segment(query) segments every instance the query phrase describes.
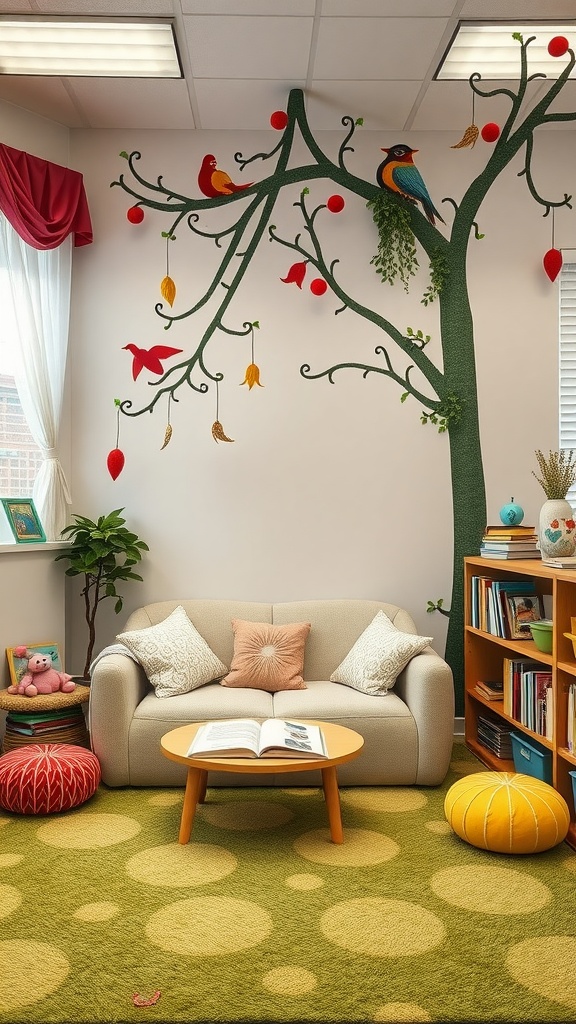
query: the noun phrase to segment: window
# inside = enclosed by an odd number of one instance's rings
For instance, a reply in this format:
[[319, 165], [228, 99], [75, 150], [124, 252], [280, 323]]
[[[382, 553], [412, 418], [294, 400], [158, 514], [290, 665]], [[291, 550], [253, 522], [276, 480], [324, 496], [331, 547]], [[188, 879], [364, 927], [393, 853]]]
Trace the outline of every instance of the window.
[[[560, 448], [576, 449], [576, 263], [563, 265], [560, 278], [560, 341], [559, 364], [559, 432]], [[576, 484], [568, 492], [567, 499], [576, 508]]]
[[43, 460], [43, 456], [30, 431], [20, 402], [13, 374], [14, 367], [13, 356], [13, 321], [10, 314], [11, 304], [4, 293], [8, 287], [6, 271], [0, 266], [0, 307], [3, 311], [3, 321], [0, 333], [0, 495], [4, 497], [31, 497], [35, 477]]

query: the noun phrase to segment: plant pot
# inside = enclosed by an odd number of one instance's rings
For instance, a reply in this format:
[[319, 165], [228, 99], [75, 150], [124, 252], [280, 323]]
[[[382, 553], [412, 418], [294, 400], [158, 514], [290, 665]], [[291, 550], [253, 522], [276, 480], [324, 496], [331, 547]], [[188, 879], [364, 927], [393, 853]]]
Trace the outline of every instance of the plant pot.
[[538, 533], [540, 550], [543, 557], [573, 556], [576, 551], [576, 524], [573, 518], [574, 513], [570, 504], [566, 499], [548, 499], [542, 507], [540, 512]]

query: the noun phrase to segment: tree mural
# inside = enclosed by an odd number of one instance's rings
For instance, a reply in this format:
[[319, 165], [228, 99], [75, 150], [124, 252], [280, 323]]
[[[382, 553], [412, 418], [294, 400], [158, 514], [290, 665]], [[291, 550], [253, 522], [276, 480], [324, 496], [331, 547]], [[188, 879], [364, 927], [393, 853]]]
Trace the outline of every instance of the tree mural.
[[[335, 314], [351, 311], [382, 330], [383, 341], [375, 350], [375, 363], [346, 362], [315, 370], [307, 363], [299, 369], [305, 380], [333, 379], [343, 369], [383, 375], [400, 387], [402, 401], [411, 396], [419, 404], [421, 422], [433, 424], [446, 435], [450, 455], [454, 535], [451, 610], [447, 612], [440, 601], [428, 607], [449, 615], [446, 657], [455, 675], [458, 712], [462, 711], [463, 663], [463, 556], [477, 553], [486, 520], [486, 499], [479, 429], [473, 322], [468, 293], [466, 264], [469, 241], [480, 236], [476, 219], [484, 198], [516, 154], [524, 150], [523, 175], [531, 195], [547, 216], [555, 207], [570, 206], [570, 195], [552, 201], [540, 195], [532, 175], [534, 132], [538, 126], [576, 119], [576, 113], [555, 113], [550, 110], [569, 77], [576, 61], [572, 50], [557, 43], [553, 56], [567, 56], [567, 63], [527, 116], [520, 116], [529, 81], [546, 76], [528, 73], [528, 47], [535, 37], [525, 40], [516, 33], [520, 51], [520, 73], [515, 88], [482, 89], [478, 73], [469, 78], [474, 96], [507, 96], [511, 108], [501, 131], [493, 124], [485, 137], [495, 144], [485, 167], [468, 187], [459, 204], [449, 197], [443, 200], [451, 210], [441, 231], [413, 200], [354, 175], [346, 165], [352, 138], [360, 123], [347, 116], [341, 118], [346, 134], [333, 161], [316, 142], [308, 125], [302, 91], [291, 90], [286, 113], [277, 110], [270, 123], [283, 133], [277, 146], [268, 153], [234, 154], [239, 171], [258, 162], [275, 161], [273, 171], [260, 181], [237, 185], [207, 156], [198, 182], [206, 197], [196, 200], [168, 188], [161, 176], [150, 182], [138, 172], [139, 152], [120, 154], [128, 161], [129, 173], [114, 180], [135, 202], [128, 212], [130, 220], [139, 221], [143, 207], [171, 216], [166, 232], [167, 271], [160, 290], [165, 301], [155, 306], [165, 329], [200, 312], [211, 300], [218, 306], [194, 353], [166, 368], [158, 361], [180, 351], [162, 346], [132, 354], [145, 366], [156, 359], [158, 376], [149, 403], [135, 409], [130, 399], [119, 402], [120, 413], [132, 417], [151, 411], [162, 401], [167, 404], [166, 446], [170, 437], [170, 403], [184, 387], [203, 395], [225, 377], [209, 370], [205, 351], [215, 332], [252, 337], [252, 359], [244, 378], [249, 387], [259, 384], [259, 371], [254, 359], [254, 331], [259, 322], [246, 322], [235, 330], [225, 320], [259, 243], [265, 238], [288, 249], [294, 261], [286, 279], [301, 284], [308, 267], [315, 269], [317, 293], [328, 287], [340, 302]], [[372, 262], [384, 281], [400, 280], [405, 287], [418, 265], [416, 242], [422, 248], [430, 264], [430, 283], [422, 302], [437, 302], [442, 360], [440, 369], [425, 350], [430, 337], [408, 329], [401, 330], [380, 313], [357, 302], [337, 275], [337, 260], [327, 261], [320, 237], [321, 211], [342, 208], [342, 196], [331, 196], [327, 203], [310, 209], [308, 183], [323, 178], [367, 201], [378, 231], [378, 250]], [[183, 313], [171, 314], [176, 289], [169, 273], [169, 252], [181, 225], [215, 244], [222, 253], [218, 268], [207, 289]], [[272, 221], [275, 205], [281, 190], [301, 184], [297, 202], [304, 229], [294, 238], [284, 238]], [[231, 212], [227, 227], [213, 232], [201, 230], [199, 212], [223, 207]], [[297, 129], [308, 150], [310, 162], [290, 167], [290, 161]], [[217, 404], [214, 440], [230, 441], [219, 421]], [[460, 145], [474, 144], [479, 130], [471, 125]], [[409, 361], [408, 369], [396, 369], [393, 356], [399, 352]], [[426, 384], [424, 389], [412, 382], [411, 371], [416, 367]]]

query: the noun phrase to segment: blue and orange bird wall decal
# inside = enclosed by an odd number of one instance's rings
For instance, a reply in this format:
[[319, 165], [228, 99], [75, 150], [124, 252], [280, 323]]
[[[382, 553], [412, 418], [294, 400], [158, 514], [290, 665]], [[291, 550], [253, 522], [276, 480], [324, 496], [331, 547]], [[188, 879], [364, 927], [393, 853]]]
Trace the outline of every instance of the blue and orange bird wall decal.
[[413, 154], [419, 151], [402, 144], [398, 144], [388, 149], [381, 149], [387, 155], [379, 166], [376, 175], [377, 184], [381, 187], [397, 194], [415, 203], [420, 202], [426, 216], [433, 226], [436, 218], [445, 223], [442, 217], [433, 204], [423, 179], [413, 161]]

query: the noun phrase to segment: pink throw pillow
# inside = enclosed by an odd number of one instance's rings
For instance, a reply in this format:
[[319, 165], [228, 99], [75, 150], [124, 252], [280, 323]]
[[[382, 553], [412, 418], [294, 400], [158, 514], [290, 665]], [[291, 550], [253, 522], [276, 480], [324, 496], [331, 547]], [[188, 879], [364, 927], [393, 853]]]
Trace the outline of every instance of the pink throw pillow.
[[302, 676], [304, 661], [304, 648], [311, 626], [310, 622], [281, 625], [232, 619], [234, 635], [234, 653], [230, 671], [221, 681], [221, 685], [232, 687], [246, 687], [275, 692], [282, 690], [301, 689], [307, 688]]

